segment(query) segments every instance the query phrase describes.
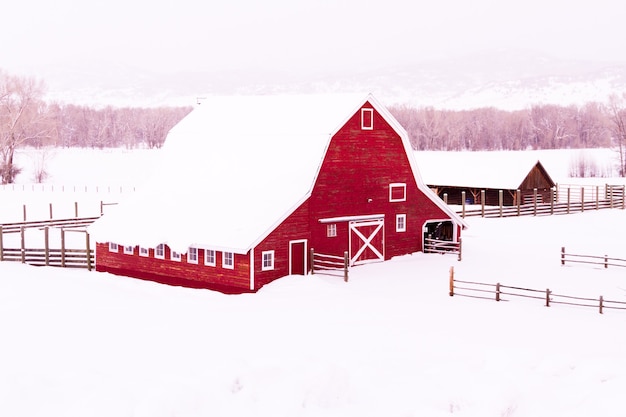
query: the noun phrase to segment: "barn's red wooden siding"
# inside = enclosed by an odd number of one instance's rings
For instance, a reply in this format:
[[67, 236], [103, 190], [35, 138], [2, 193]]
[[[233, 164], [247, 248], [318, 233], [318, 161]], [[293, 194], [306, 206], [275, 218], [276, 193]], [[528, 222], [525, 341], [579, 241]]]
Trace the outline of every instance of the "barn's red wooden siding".
[[[310, 240], [309, 221], [309, 203], [308, 200], [302, 204], [287, 218], [282, 222], [261, 242], [254, 248], [255, 282], [255, 290], [274, 280], [290, 274], [289, 265], [289, 247], [290, 241], [297, 240]], [[271, 250], [275, 251], [274, 266], [274, 270], [262, 271], [262, 252]]]
[[123, 253], [123, 249], [120, 245], [118, 252], [110, 252], [108, 243], [96, 243], [96, 270], [99, 271], [159, 282], [165, 284], [182, 286], [194, 288], [202, 288], [218, 290], [227, 293], [250, 292], [250, 276], [249, 255], [234, 254], [234, 269], [222, 268], [222, 253], [216, 250], [216, 266], [204, 266], [204, 250], [198, 249], [198, 264], [187, 262], [187, 255], [182, 255], [180, 261], [170, 260], [170, 248], [165, 245], [165, 259], [158, 259], [154, 257], [154, 249], [149, 249], [149, 256], [145, 257], [138, 254], [138, 247], [134, 247], [132, 255]]
[[[361, 113], [359, 109], [347, 122], [332, 139], [323, 162], [311, 196], [311, 245], [317, 252], [340, 255], [348, 249], [348, 222], [337, 222], [337, 237], [326, 237], [327, 225], [319, 222], [320, 219], [337, 217], [384, 214], [385, 252], [385, 259], [400, 255], [422, 250], [422, 226], [429, 219], [449, 219], [449, 215], [445, 213], [427, 196], [418, 188], [401, 137], [378, 112], [374, 110], [373, 130], [361, 130]], [[393, 183], [406, 183], [406, 200], [401, 202], [389, 202], [389, 186]], [[406, 214], [406, 232], [396, 232], [396, 214]], [[374, 108], [369, 103], [365, 103], [362, 108]]]

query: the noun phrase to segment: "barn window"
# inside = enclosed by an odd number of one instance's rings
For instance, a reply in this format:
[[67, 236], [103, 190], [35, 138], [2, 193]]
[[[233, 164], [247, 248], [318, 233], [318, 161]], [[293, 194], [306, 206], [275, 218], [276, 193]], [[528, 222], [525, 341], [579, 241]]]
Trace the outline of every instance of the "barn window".
[[123, 249], [123, 253], [125, 254], [132, 255], [134, 251], [134, 247], [132, 246], [124, 246]]
[[406, 214], [397, 214], [396, 217], [396, 232], [405, 232], [406, 230]]
[[139, 255], [143, 257], [148, 257], [149, 255], [149, 250], [148, 248], [142, 247], [140, 245], [139, 250]]
[[158, 244], [155, 250], [155, 258], [162, 259], [166, 258], [165, 257], [165, 249], [164, 244]]
[[389, 202], [399, 202], [406, 201], [406, 183], [391, 183], [389, 186]]
[[197, 264], [198, 262], [198, 252], [197, 248], [191, 247], [190, 247], [188, 251], [187, 258], [187, 262], [190, 263]]
[[216, 266], [215, 250], [209, 249], [205, 249], [205, 253], [204, 264], [208, 266]]
[[181, 261], [181, 254], [178, 252], [172, 250], [170, 255], [170, 259], [176, 261]]
[[362, 108], [361, 111], [361, 129], [364, 130], [373, 130], [373, 109], [369, 108]]
[[223, 268], [234, 269], [234, 254], [231, 252], [223, 252], [222, 255], [222, 264]]
[[336, 224], [328, 224], [327, 227], [327, 237], [336, 237], [337, 235]]
[[274, 252], [273, 250], [271, 251], [263, 251], [262, 254], [262, 271], [273, 270], [274, 268]]
[[109, 245], [109, 251], [117, 253], [119, 248], [118, 249], [118, 245], [119, 244], [110, 242]]

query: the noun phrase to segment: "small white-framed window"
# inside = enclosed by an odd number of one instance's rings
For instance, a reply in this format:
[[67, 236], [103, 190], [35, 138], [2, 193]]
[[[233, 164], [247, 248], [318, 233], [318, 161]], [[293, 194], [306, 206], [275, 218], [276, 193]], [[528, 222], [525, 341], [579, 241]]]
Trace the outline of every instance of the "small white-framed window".
[[181, 255], [180, 253], [173, 250], [171, 250], [170, 254], [170, 258], [171, 260], [180, 262], [181, 260]]
[[222, 267], [225, 268], [230, 269], [234, 269], [234, 253], [230, 252], [222, 252]]
[[396, 232], [405, 232], [406, 230], [406, 214], [397, 214], [396, 217]]
[[139, 250], [139, 256], [146, 257], [150, 256], [149, 255], [149, 249], [145, 247], [141, 247], [140, 245]]
[[194, 247], [190, 247], [188, 250], [187, 255], [187, 261], [188, 263], [197, 264], [198, 262], [198, 249]]
[[134, 247], [132, 246], [124, 246], [123, 249], [123, 253], [129, 255], [133, 255], [134, 251]]
[[406, 201], [406, 183], [390, 183], [389, 186], [389, 202], [401, 202]]
[[109, 252], [113, 252], [117, 253], [119, 251], [119, 247], [117, 243], [109, 242]]
[[211, 249], [205, 249], [204, 254], [204, 264], [207, 266], [216, 266], [216, 259], [215, 250]]
[[361, 129], [364, 130], [373, 130], [374, 109], [370, 108], [362, 108], [361, 111]]
[[270, 250], [272, 251], [263, 251], [262, 254], [262, 271], [273, 270], [274, 268], [274, 250]]
[[337, 235], [337, 231], [336, 224], [332, 223], [331, 224], [327, 224], [327, 237], [336, 237]]
[[165, 257], [165, 245], [163, 244], [159, 244], [155, 249], [155, 258], [160, 259], [164, 259]]

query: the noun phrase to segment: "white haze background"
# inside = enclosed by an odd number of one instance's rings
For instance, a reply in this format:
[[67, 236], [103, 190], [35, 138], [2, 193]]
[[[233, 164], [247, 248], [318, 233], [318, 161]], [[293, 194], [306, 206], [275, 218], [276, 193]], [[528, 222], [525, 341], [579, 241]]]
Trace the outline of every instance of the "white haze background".
[[[626, 334], [623, 330], [626, 311], [608, 310], [601, 316], [596, 309], [558, 305], [546, 308], [540, 300], [515, 299], [502, 302], [448, 296], [448, 276], [453, 265], [457, 279], [522, 286], [569, 295], [626, 301], [626, 285], [623, 267], [560, 266], [559, 257], [561, 245], [572, 252], [626, 258], [623, 241], [626, 230], [626, 211], [615, 209], [554, 216], [499, 219], [467, 218], [470, 227], [463, 235], [463, 261], [454, 256], [417, 253], [351, 269], [349, 282], [325, 275], [284, 277], [253, 294], [230, 296], [206, 290], [185, 289], [101, 273], [0, 263], [0, 415], [16, 417], [59, 416], [289, 416], [533, 416], [622, 416], [626, 378]], [[22, 216], [21, 201], [28, 202], [29, 212], [47, 213], [52, 196], [61, 204], [83, 198], [97, 211], [100, 200], [124, 200], [118, 184], [140, 184], [144, 165], [152, 162], [155, 151], [83, 150], [49, 150], [48, 168], [51, 176], [44, 192], [29, 184], [32, 170], [27, 163], [17, 186], [0, 189], [2, 207], [16, 206], [16, 216], [3, 211], [0, 219]], [[563, 151], [562, 166], [549, 172], [560, 182], [576, 182], [567, 175], [571, 152]], [[29, 152], [19, 154], [23, 161], [40, 158]], [[602, 177], [600, 183], [616, 181]]]

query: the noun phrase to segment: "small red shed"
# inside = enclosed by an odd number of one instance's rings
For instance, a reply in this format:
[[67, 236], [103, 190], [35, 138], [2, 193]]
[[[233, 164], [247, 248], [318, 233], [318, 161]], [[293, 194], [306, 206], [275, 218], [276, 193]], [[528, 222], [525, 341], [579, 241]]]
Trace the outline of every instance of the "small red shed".
[[384, 260], [422, 250], [426, 231], [443, 221], [450, 225], [451, 239], [457, 242], [466, 224], [422, 182], [406, 133], [389, 112], [371, 95], [361, 97], [338, 95], [306, 96], [285, 95], [281, 96], [214, 97], [206, 100], [170, 131], [161, 152], [162, 159], [150, 183], [138, 190], [133, 198], [116, 206], [89, 228], [96, 242], [96, 270], [181, 286], [214, 289], [230, 293], [253, 292], [275, 279], [292, 274], [305, 274], [309, 271], [308, 254], [310, 247], [321, 253], [340, 256], [348, 251], [351, 265]]

